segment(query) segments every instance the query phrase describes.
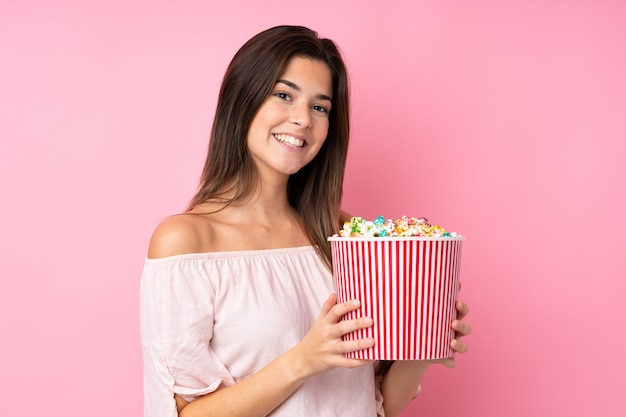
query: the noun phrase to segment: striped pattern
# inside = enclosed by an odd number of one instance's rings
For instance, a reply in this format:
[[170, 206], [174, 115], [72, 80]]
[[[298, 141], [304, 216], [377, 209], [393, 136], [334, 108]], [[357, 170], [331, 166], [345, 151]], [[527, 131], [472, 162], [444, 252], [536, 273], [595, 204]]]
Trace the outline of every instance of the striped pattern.
[[356, 299], [361, 300], [361, 308], [347, 315], [342, 319], [353, 319], [363, 316], [370, 316], [375, 323], [372, 327], [346, 334], [343, 340], [352, 340], [373, 336], [376, 341], [375, 347], [346, 354], [347, 357], [360, 359], [411, 360], [439, 359], [452, 356], [453, 352], [448, 343], [455, 336], [449, 324], [456, 316], [455, 302], [457, 298], [461, 249], [463, 236], [438, 238], [426, 237], [398, 238], [350, 238], [330, 237], [333, 261], [333, 273], [338, 302]]

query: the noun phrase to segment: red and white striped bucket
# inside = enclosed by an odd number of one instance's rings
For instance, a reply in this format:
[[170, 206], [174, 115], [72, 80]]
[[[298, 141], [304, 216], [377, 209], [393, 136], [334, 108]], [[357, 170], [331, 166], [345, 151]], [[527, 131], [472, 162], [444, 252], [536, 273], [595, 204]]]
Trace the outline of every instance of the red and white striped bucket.
[[422, 360], [448, 358], [454, 354], [448, 343], [455, 337], [450, 325], [456, 317], [455, 303], [457, 298], [462, 241], [462, 236], [450, 237], [330, 237], [333, 262], [333, 273], [338, 302], [356, 299], [361, 300], [361, 307], [342, 318], [354, 319], [364, 316], [372, 317], [374, 323], [372, 327], [344, 335], [344, 341], [372, 337], [377, 341], [373, 347], [345, 354], [349, 358], [380, 360]]

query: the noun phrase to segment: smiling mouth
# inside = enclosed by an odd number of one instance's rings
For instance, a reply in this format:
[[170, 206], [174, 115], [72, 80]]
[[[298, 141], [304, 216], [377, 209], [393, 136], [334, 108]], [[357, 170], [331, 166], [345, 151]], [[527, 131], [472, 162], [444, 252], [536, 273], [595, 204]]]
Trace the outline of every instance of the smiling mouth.
[[292, 146], [297, 147], [303, 147], [305, 143], [304, 140], [299, 139], [286, 134], [274, 134], [273, 136], [279, 141]]

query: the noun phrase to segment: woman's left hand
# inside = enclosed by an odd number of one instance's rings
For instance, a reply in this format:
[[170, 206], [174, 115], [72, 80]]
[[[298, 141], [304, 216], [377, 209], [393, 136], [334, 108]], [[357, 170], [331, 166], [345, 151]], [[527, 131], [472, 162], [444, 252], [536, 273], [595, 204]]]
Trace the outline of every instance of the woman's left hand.
[[[419, 394], [420, 390], [419, 386], [429, 366], [433, 364], [442, 364], [449, 368], [454, 368], [456, 364], [454, 355], [450, 358], [431, 360], [422, 360], [394, 361], [386, 373], [384, 373], [381, 385], [381, 389], [385, 400], [383, 404], [386, 415], [391, 416], [398, 415], [405, 406], [414, 398]], [[469, 347], [461, 338], [470, 334], [472, 330], [471, 325], [463, 320], [469, 312], [469, 307], [463, 301], [457, 301], [455, 305], [457, 312], [457, 318], [450, 324], [455, 332], [455, 337], [451, 341], [450, 345], [454, 353], [465, 353]]]
[[[459, 300], [456, 302], [455, 306], [457, 310], [457, 318], [450, 324], [455, 331], [455, 338], [451, 340], [450, 345], [455, 353], [464, 353], [468, 350], [468, 346], [461, 338], [470, 334], [472, 330], [472, 326], [464, 320], [469, 312], [469, 308], [466, 303]], [[453, 357], [442, 360], [441, 363], [448, 368], [454, 368], [456, 364], [454, 356]]]

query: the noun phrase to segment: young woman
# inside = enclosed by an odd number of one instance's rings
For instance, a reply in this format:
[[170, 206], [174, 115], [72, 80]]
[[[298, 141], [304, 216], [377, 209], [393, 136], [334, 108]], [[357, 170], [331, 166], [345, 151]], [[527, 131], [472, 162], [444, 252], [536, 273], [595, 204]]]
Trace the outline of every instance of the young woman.
[[[373, 346], [374, 340], [342, 341], [341, 335], [373, 325], [369, 318], [341, 322], [341, 316], [360, 307], [357, 300], [337, 304], [332, 283], [330, 250], [326, 238], [340, 229], [346, 215], [339, 210], [349, 134], [348, 80], [343, 60], [334, 43], [303, 27], [282, 26], [267, 30], [250, 39], [237, 53], [228, 68], [222, 84], [200, 188], [186, 212], [166, 219], [156, 228], [150, 243], [141, 284], [141, 318], [145, 376], [145, 413], [146, 417], [197, 416], [357, 416], [396, 415], [418, 394], [420, 381], [431, 362], [405, 361], [383, 364], [345, 358], [344, 353]], [[459, 337], [470, 333], [471, 327], [461, 320], [468, 308], [459, 302], [459, 320], [451, 323]], [[468, 347], [458, 337], [450, 342], [455, 351], [464, 352]], [[443, 364], [453, 366], [453, 358]]]

